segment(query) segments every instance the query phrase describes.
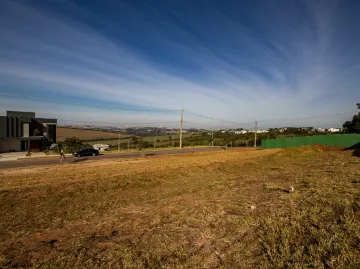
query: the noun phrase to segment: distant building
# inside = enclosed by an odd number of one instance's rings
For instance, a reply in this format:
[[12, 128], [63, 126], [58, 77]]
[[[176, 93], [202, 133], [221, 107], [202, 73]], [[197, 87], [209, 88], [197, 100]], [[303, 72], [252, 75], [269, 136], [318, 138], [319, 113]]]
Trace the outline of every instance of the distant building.
[[7, 111], [6, 116], [0, 116], [0, 152], [19, 151], [40, 151], [45, 149], [55, 142], [56, 144], [56, 128], [57, 120], [55, 119], [36, 118], [34, 112]]
[[340, 128], [331, 128], [327, 129], [328, 132], [332, 132], [332, 133], [336, 132], [340, 132], [343, 130]]
[[[178, 134], [179, 132], [179, 130], [177, 129], [173, 130], [167, 130], [163, 133], [168, 134]], [[184, 130], [183, 129], [183, 133], [186, 133], [188, 131]]]
[[246, 130], [238, 130], [236, 131], [232, 131], [236, 134], [245, 134], [249, 132]]
[[95, 144], [94, 143], [93, 148], [100, 151], [106, 151], [110, 150], [110, 146], [107, 144]]

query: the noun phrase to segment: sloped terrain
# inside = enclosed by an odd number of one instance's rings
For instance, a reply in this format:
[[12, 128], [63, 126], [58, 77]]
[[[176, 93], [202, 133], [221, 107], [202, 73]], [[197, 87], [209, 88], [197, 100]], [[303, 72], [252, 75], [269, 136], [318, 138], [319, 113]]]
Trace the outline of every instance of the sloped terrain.
[[[320, 147], [306, 147], [294, 149], [280, 150], [226, 151], [173, 156], [91, 162], [34, 168], [0, 170], [0, 268], [28, 267], [49, 268], [299, 268], [307, 267], [320, 268], [358, 268], [360, 264], [360, 159], [350, 152]], [[294, 186], [294, 192], [287, 192], [289, 186]]]

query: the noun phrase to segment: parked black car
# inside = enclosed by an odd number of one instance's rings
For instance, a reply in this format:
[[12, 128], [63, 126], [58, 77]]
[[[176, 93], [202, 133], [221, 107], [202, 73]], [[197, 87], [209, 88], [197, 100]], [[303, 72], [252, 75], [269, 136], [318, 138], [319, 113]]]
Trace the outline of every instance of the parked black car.
[[99, 155], [99, 151], [95, 149], [91, 148], [84, 148], [72, 154], [76, 157], [87, 156], [95, 156]]

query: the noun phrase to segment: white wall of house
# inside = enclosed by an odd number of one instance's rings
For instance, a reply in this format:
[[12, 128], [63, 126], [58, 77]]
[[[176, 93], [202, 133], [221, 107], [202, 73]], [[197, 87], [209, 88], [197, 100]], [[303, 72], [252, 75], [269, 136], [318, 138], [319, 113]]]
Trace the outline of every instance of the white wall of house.
[[29, 123], [23, 123], [23, 132], [22, 136], [25, 137], [29, 137]]
[[94, 143], [93, 148], [100, 151], [105, 151], [109, 150], [109, 148], [110, 146], [106, 144], [95, 144]]
[[0, 152], [9, 152], [10, 150], [21, 151], [21, 142], [20, 140], [10, 139], [2, 139], [4, 140], [0, 140]]

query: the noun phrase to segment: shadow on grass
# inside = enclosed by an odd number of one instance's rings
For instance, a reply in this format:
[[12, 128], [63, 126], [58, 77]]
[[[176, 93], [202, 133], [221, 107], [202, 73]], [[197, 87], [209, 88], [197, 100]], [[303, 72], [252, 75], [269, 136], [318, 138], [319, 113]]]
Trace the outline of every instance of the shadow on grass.
[[357, 143], [351, 146], [344, 149], [342, 150], [353, 150], [360, 149], [360, 142]]
[[283, 192], [287, 193], [290, 192], [286, 189], [282, 187], [275, 185], [269, 184], [265, 184], [264, 187], [265, 190], [273, 192], [273, 191], [278, 192]]
[[351, 146], [344, 149], [342, 150], [354, 150], [352, 155], [355, 156], [360, 157], [360, 142], [357, 143]]

